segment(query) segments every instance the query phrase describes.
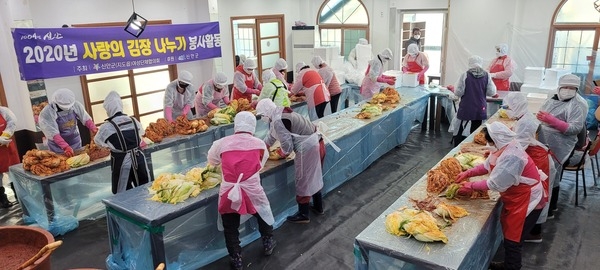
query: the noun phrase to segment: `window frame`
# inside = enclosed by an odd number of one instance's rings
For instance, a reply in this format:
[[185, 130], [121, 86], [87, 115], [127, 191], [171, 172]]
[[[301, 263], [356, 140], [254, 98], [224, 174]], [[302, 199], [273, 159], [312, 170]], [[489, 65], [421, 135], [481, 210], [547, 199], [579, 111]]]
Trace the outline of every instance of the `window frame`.
[[337, 24], [328, 23], [326, 24], [320, 24], [320, 18], [321, 14], [326, 5], [331, 0], [325, 0], [321, 5], [318, 11], [316, 18], [316, 24], [319, 28], [319, 37], [321, 37], [321, 29], [341, 29], [340, 55], [343, 55], [345, 50], [344, 45], [344, 41], [345, 37], [344, 36], [345, 30], [364, 30], [366, 34], [365, 38], [370, 41], [370, 18], [368, 10], [362, 1], [363, 0], [357, 0], [361, 5], [364, 9], [367, 16], [367, 24], [343, 24], [345, 23]]

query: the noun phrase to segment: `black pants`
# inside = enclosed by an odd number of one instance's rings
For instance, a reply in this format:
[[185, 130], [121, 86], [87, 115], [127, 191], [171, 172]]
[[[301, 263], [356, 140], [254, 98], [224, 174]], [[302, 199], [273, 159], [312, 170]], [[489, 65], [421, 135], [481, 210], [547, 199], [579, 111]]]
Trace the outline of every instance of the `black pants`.
[[526, 218], [524, 224], [520, 241], [519, 243], [504, 238], [505, 260], [504, 265], [505, 269], [510, 270], [516, 269], [521, 269], [522, 265], [522, 246], [524, 238], [526, 237], [535, 225], [543, 209], [538, 209], [532, 211]]
[[462, 136], [463, 130], [464, 132], [463, 124], [465, 124], [469, 121], [471, 122], [470, 133], [472, 133], [480, 126], [481, 126], [483, 120], [465, 120], [461, 120], [461, 124], [457, 134], [456, 136], [453, 136], [453, 141], [454, 147], [458, 146], [466, 137]]
[[328, 102], [324, 102], [315, 106], [316, 113], [319, 119], [323, 117], [324, 116], [324, 112]]
[[[224, 235], [227, 249], [230, 256], [241, 253], [242, 249], [241, 249], [239, 237], [240, 215], [236, 213], [229, 213], [227, 214], [223, 214], [221, 215], [224, 231]], [[273, 231], [273, 227], [269, 225], [262, 219], [258, 213], [253, 215], [257, 219], [259, 227], [259, 231], [262, 237], [268, 236], [272, 236]]]
[[331, 105], [331, 112], [333, 113], [337, 112], [338, 105], [341, 94], [342, 93], [332, 96], [331, 97], [330, 103]]

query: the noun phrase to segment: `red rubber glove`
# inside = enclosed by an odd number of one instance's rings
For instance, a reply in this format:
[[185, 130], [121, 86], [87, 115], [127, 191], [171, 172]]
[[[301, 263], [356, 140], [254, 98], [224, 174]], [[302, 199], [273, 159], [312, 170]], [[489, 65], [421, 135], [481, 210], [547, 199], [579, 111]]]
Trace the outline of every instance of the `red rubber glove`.
[[261, 85], [260, 83], [257, 88], [259, 91], [262, 91], [263, 87], [262, 83]]
[[88, 119], [90, 120], [87, 120], [85, 124], [87, 128], [91, 131], [92, 135], [92, 136], [96, 134], [98, 132], [98, 128], [95, 125], [93, 121], [94, 120]]
[[282, 158], [286, 158], [287, 156], [280, 147], [279, 149], [278, 147], [277, 154]]
[[386, 84], [394, 86], [392, 85], [396, 85], [395, 84], [396, 81], [391, 79], [386, 79], [385, 82]]
[[455, 88], [453, 85], [447, 85], [446, 87], [449, 91], [454, 92]]
[[477, 190], [484, 191], [489, 190], [489, 188], [487, 184], [487, 180], [479, 180], [481, 181], [471, 182], [471, 187], [473, 190]]
[[224, 99], [223, 100], [226, 105], [229, 105], [230, 103], [230, 99], [226, 96], [222, 98]]
[[600, 95], [600, 86], [596, 86], [592, 91], [593, 94]]
[[147, 143], [143, 140], [141, 140], [140, 145], [139, 145], [141, 149], [145, 149], [147, 147]]
[[483, 164], [481, 164], [477, 166], [464, 172], [459, 173], [455, 181], [456, 183], [460, 183], [468, 178], [481, 175], [484, 175], [488, 173]]
[[381, 75], [377, 77], [377, 82], [383, 83], [387, 83], [386, 81], [388, 80], [382, 75]]
[[212, 102], [208, 104], [208, 108], [211, 110], [217, 109], [218, 107], [218, 106], [214, 104]]
[[260, 95], [260, 91], [258, 89], [248, 88], [246, 89], [246, 93], [257, 95]]
[[165, 115], [166, 115], [165, 117], [168, 122], [173, 122], [172, 115], [172, 107], [165, 107]]
[[74, 152], [72, 148], [69, 146], [68, 146], [64, 149], [63, 149], [65, 156], [69, 157], [73, 157], [74, 156]]
[[406, 67], [402, 67], [402, 72], [404, 73], [408, 72], [408, 68]]
[[182, 111], [182, 115], [186, 116], [191, 109], [191, 106], [189, 105], [185, 105]]
[[462, 196], [470, 196], [473, 191], [472, 186], [472, 182], [465, 182], [461, 184], [461, 188], [457, 191], [458, 194]]
[[536, 116], [538, 120], [539, 120], [546, 123], [552, 127], [556, 129], [562, 133], [566, 132], [569, 126], [569, 124], [557, 118], [551, 114], [547, 112], [541, 111], [539, 111]]

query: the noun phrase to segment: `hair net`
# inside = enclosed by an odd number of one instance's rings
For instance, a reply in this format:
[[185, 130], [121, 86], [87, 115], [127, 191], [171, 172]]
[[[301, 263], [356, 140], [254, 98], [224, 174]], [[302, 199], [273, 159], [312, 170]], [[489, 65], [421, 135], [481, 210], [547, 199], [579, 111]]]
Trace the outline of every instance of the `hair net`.
[[516, 136], [515, 132], [511, 131], [507, 126], [500, 122], [495, 122], [491, 124], [486, 124], [488, 132], [494, 143], [498, 149], [500, 149], [510, 143]]
[[237, 114], [236, 115], [234, 121], [234, 132], [250, 132], [248, 133], [254, 134], [256, 126], [256, 117], [251, 113], [247, 111], [242, 111]]
[[295, 72], [298, 73], [300, 72], [303, 67], [307, 66], [305, 62], [298, 62], [295, 67], [296, 68]]
[[248, 58], [244, 63], [244, 68], [247, 69], [255, 69], [257, 68], [257, 64], [255, 59], [252, 58]]
[[482, 68], [483, 60], [480, 56], [474, 55], [473, 55], [468, 58], [468, 63], [469, 69], [478, 68], [476, 67]]
[[508, 106], [506, 112], [509, 117], [514, 119], [522, 117], [526, 113], [528, 112], [528, 102], [526, 96], [521, 93], [515, 92], [510, 92], [503, 100], [504, 105]]
[[123, 108], [123, 104], [120, 95], [115, 91], [111, 91], [105, 98], [104, 102], [103, 103], [103, 107], [106, 111], [108, 116], [110, 117], [114, 116], [117, 112], [122, 112]]
[[388, 48], [387, 48], [383, 50], [379, 55], [382, 59], [383, 60], [392, 60], [393, 55], [391, 50]]
[[516, 122], [513, 128], [516, 135], [516, 140], [520, 143], [522, 147], [526, 149], [530, 145], [542, 145], [536, 140], [536, 135], [538, 128], [540, 124], [538, 120], [532, 115], [526, 115]]
[[288, 65], [285, 59], [281, 58], [279, 58], [275, 63], [274, 67], [276, 70], [280, 70], [287, 69], [288, 67]]
[[368, 40], [367, 40], [364, 38], [359, 38], [358, 43], [358, 44], [363, 45], [368, 45]]
[[498, 49], [498, 54], [499, 52], [502, 56], [507, 54], [508, 52], [508, 45], [504, 43], [502, 43], [497, 45], [496, 46], [497, 51]]
[[407, 51], [408, 53], [412, 55], [417, 54], [419, 51], [418, 45], [416, 43], [412, 43], [408, 46]]
[[315, 68], [319, 68], [319, 64], [320, 65], [325, 62], [321, 57], [317, 55], [312, 58], [311, 62]]
[[193, 75], [189, 72], [189, 71], [183, 70], [179, 72], [178, 80], [181, 82], [188, 84], [192, 84]]
[[226, 75], [222, 72], [218, 72], [214, 77], [214, 83], [220, 86], [224, 87], [227, 83], [227, 79], [228, 79]]
[[573, 74], [567, 74], [562, 76], [561, 76], [559, 80], [559, 90], [561, 87], [570, 86], [577, 87], [577, 89], [579, 89], [580, 83], [581, 81], [579, 77]]
[[269, 118], [271, 118], [275, 111], [277, 106], [275, 104], [272, 100], [267, 98], [268, 99], [263, 99], [258, 102], [256, 108], [256, 115], [265, 116]]
[[53, 95], [53, 99], [54, 103], [58, 105], [61, 109], [66, 110], [70, 109], [75, 103], [75, 98], [74, 93], [69, 89], [65, 88], [61, 88], [57, 90], [56, 90]]
[[239, 56], [238, 54], [239, 60], [239, 64], [242, 64], [243, 65], [247, 59], [247, 58], [244, 54], [240, 54]]
[[275, 74], [272, 70], [268, 69], [269, 70], [263, 71], [262, 75], [262, 79], [263, 85], [264, 85], [270, 82], [271, 80], [276, 79], [276, 75]]

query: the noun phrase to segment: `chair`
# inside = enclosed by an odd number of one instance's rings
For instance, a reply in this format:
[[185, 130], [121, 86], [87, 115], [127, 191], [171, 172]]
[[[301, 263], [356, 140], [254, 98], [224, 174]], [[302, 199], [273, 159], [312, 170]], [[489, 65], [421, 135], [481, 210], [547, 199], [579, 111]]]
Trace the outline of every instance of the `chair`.
[[[594, 184], [596, 187], [597, 183], [596, 178], [600, 176], [600, 168], [598, 160], [598, 155], [597, 155], [600, 150], [600, 134], [597, 134], [596, 137], [592, 143], [588, 155], [590, 158], [591, 163], [594, 176]], [[594, 160], [591, 160], [592, 156], [595, 160], [595, 167], [594, 164]]]
[[[587, 193], [585, 179], [585, 160], [588, 153], [591, 147], [592, 143], [588, 140], [583, 151], [582, 157], [581, 158], [578, 163], [572, 166], [563, 166], [560, 179], [562, 180], [563, 175], [564, 171], [572, 171], [576, 173], [575, 193], [575, 205], [578, 206], [578, 201], [579, 179], [579, 172], [581, 171], [582, 175], [584, 192], [584, 197], [587, 197]], [[572, 157], [573, 155], [576, 150], [574, 149], [571, 154]]]

